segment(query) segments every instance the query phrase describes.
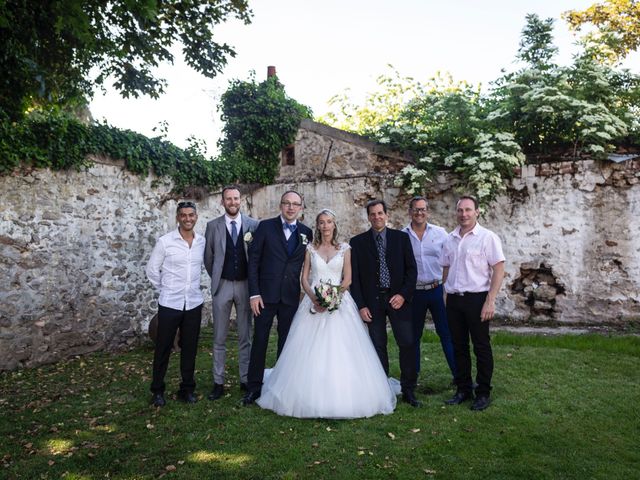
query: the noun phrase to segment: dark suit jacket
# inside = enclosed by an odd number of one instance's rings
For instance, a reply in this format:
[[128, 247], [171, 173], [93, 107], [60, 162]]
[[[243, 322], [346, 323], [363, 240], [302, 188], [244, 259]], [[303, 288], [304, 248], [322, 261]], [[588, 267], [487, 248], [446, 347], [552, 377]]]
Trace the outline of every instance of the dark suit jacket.
[[[377, 299], [379, 288], [379, 263], [377, 250], [372, 230], [367, 231], [352, 238], [350, 242], [352, 249], [351, 257], [352, 271], [352, 283], [350, 289], [351, 294], [359, 309], [366, 307], [372, 308]], [[386, 227], [386, 260], [390, 275], [390, 296], [401, 294], [407, 303], [411, 301], [415, 290], [417, 275], [417, 268], [409, 236], [404, 232]]]
[[294, 234], [298, 236], [298, 246], [291, 256], [288, 255], [285, 235], [283, 230], [281, 217], [261, 221], [254, 234], [253, 240], [249, 243], [248, 256], [249, 263], [248, 268], [249, 292], [250, 296], [260, 295], [264, 303], [295, 305], [299, 304], [300, 290], [300, 275], [305, 255], [307, 244], [312, 241], [312, 231], [304, 224], [297, 222], [298, 227]]

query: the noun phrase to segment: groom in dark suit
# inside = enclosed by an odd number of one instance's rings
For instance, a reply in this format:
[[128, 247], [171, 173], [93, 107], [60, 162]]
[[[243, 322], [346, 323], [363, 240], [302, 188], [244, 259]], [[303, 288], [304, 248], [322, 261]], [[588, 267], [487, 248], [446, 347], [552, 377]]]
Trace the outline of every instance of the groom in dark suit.
[[300, 275], [307, 245], [312, 239], [312, 230], [296, 220], [303, 208], [302, 196], [294, 191], [287, 191], [282, 195], [280, 203], [281, 214], [274, 218], [262, 221], [256, 230], [255, 235], [249, 245], [249, 268], [248, 272], [250, 303], [254, 318], [254, 335], [251, 351], [248, 375], [248, 391], [241, 400], [243, 405], [252, 404], [260, 397], [263, 379], [269, 336], [274, 317], [277, 316], [278, 343], [277, 354], [279, 356], [283, 348], [295, 313], [298, 307], [300, 298]]
[[403, 400], [416, 408], [421, 405], [414, 395], [417, 378], [413, 327], [412, 323], [411, 302], [415, 289], [417, 274], [417, 268], [409, 237], [405, 232], [385, 227], [388, 219], [386, 203], [381, 200], [371, 200], [366, 207], [371, 229], [352, 238], [350, 242], [352, 249], [352, 283], [350, 288], [351, 294], [359, 310], [361, 318], [366, 323], [372, 341], [385, 372], [389, 374], [389, 363], [387, 349], [386, 318], [389, 318], [392, 329], [400, 354], [401, 383]]

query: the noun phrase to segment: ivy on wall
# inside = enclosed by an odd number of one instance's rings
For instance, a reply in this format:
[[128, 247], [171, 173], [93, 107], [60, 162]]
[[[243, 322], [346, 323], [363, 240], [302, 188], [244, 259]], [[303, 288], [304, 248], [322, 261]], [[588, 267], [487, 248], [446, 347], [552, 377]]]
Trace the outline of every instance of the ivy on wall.
[[88, 155], [101, 155], [125, 161], [126, 168], [135, 174], [146, 175], [150, 172], [173, 179], [175, 191], [182, 191], [191, 186], [213, 188], [232, 183], [272, 183], [277, 173], [280, 150], [293, 141], [301, 119], [310, 117], [310, 110], [287, 96], [283, 87], [274, 76], [261, 83], [233, 80], [223, 97], [220, 109], [226, 124], [219, 157], [207, 158], [196, 139], [184, 150], [161, 137], [150, 138], [132, 131], [119, 129], [104, 123], [84, 124], [71, 115], [55, 110], [47, 112], [34, 112], [14, 123], [0, 113], [0, 175], [6, 175], [20, 168], [80, 169], [89, 165]]

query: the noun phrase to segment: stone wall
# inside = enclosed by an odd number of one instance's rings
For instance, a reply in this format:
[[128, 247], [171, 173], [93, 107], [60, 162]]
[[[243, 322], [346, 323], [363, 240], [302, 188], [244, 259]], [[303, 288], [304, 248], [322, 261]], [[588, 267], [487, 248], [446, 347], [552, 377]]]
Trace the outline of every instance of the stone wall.
[[[98, 161], [86, 171], [55, 172], [42, 170], [0, 178], [0, 370], [52, 362], [67, 357], [97, 350], [127, 347], [145, 338], [147, 325], [156, 310], [156, 297], [145, 276], [144, 268], [157, 237], [175, 227], [175, 201], [169, 199], [170, 185], [155, 178], [138, 177], [124, 170], [119, 163]], [[199, 231], [204, 232], [204, 220], [220, 214], [218, 198], [210, 197], [201, 202]], [[203, 272], [203, 285], [207, 284], [208, 276]]]
[[[0, 178], [0, 370], [36, 365], [96, 350], [125, 348], [145, 338], [148, 321], [156, 311], [156, 297], [144, 275], [144, 267], [157, 237], [175, 227], [175, 200], [170, 197], [171, 185], [164, 181], [131, 175], [117, 163], [96, 159], [96, 163], [84, 172], [52, 172], [44, 169]], [[505, 280], [498, 304], [499, 314], [518, 324], [614, 326], [621, 327], [640, 321], [640, 243], [636, 238], [640, 229], [640, 159], [619, 164], [584, 161], [525, 167], [511, 184], [510, 193], [498, 199], [481, 222], [501, 237], [507, 259]], [[407, 197], [393, 185], [393, 174], [407, 162], [405, 158], [333, 129], [323, 130], [313, 125], [298, 132], [294, 165], [283, 166], [279, 183], [243, 195], [243, 209], [259, 219], [277, 215], [280, 194], [290, 187], [300, 190], [306, 199], [306, 223], [312, 225], [318, 209], [328, 207], [336, 211], [342, 240], [368, 228], [364, 206], [370, 198], [383, 198], [390, 204], [390, 226], [401, 227], [407, 223]], [[429, 193], [433, 222], [451, 230], [455, 225], [455, 177], [442, 173]], [[198, 200], [200, 218], [196, 229], [203, 234], [206, 222], [222, 213], [218, 193]], [[202, 285], [208, 285], [208, 276], [203, 272]]]

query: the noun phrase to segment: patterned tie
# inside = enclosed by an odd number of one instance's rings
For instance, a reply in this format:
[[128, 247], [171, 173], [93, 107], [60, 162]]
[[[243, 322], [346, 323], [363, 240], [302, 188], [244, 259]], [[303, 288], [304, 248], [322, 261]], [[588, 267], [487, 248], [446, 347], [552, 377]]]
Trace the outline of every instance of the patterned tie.
[[378, 234], [376, 236], [376, 242], [378, 254], [380, 262], [379, 276], [380, 284], [380, 288], [390, 288], [390, 275], [388, 267], [386, 260], [385, 249], [383, 243], [382, 235]]
[[229, 223], [231, 223], [231, 236], [233, 244], [236, 245], [237, 240], [238, 236], [238, 231], [236, 226], [236, 222], [237, 221], [233, 220]]

